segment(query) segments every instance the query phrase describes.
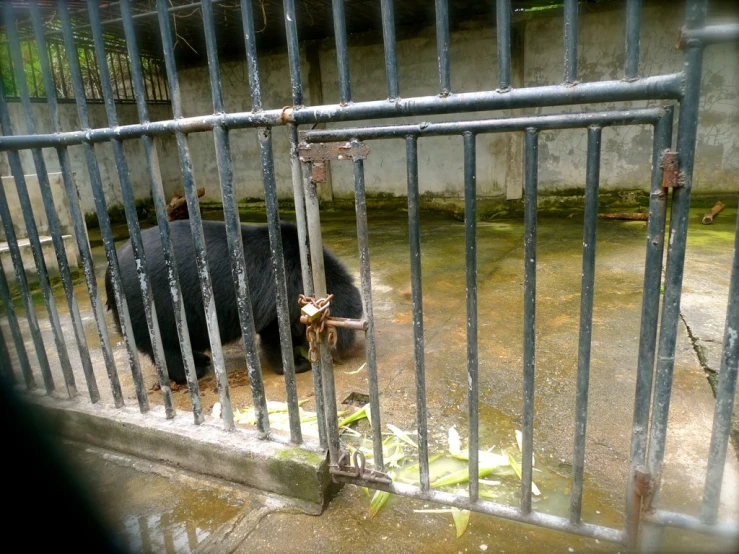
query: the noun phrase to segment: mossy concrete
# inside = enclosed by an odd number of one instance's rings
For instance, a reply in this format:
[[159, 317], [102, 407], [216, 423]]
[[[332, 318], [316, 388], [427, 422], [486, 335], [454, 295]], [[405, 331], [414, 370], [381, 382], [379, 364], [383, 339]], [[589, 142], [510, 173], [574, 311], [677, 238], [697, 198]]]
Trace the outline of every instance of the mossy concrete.
[[42, 411], [51, 431], [63, 438], [153, 461], [166, 463], [186, 470], [314, 504], [320, 510], [326, 502], [330, 482], [326, 454], [311, 442], [303, 447], [258, 438], [255, 432], [243, 429], [227, 432], [222, 429], [220, 422], [209, 419], [199, 426], [194, 426], [190, 415], [182, 414], [168, 421], [159, 405], [143, 416], [134, 406], [114, 409], [76, 401], [65, 401], [32, 396], [33, 400]]

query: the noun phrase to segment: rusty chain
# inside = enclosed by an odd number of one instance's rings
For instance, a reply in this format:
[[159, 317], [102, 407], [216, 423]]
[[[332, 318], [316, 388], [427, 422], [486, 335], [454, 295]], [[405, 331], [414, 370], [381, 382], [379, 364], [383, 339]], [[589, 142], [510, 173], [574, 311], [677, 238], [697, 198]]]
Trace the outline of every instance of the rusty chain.
[[[303, 314], [300, 319], [306, 326], [306, 335], [309, 345], [309, 360], [312, 364], [318, 362], [318, 345], [322, 334], [327, 331], [327, 339], [330, 346], [335, 346], [337, 342], [337, 331], [335, 326], [331, 324], [328, 320], [330, 316], [330, 304], [334, 294], [330, 294], [325, 298], [317, 299], [314, 297], [310, 297], [300, 294], [298, 300]], [[307, 311], [306, 307], [313, 307]]]

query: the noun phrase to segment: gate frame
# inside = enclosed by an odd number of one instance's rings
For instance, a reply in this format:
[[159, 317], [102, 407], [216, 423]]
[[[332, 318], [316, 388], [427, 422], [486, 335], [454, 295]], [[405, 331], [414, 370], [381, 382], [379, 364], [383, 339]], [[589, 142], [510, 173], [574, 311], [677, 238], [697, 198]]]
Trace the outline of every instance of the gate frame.
[[[467, 283], [475, 285], [475, 137], [474, 122], [431, 124], [414, 131], [402, 126], [342, 130], [350, 141], [371, 132], [398, 132], [405, 138], [408, 163], [413, 289], [417, 398], [419, 414], [420, 489], [387, 482], [382, 466], [376, 369], [362, 159], [354, 156], [357, 215], [364, 214], [359, 240], [372, 407], [373, 445], [379, 469], [365, 475], [362, 457], [353, 468], [339, 450], [336, 402], [332, 364], [325, 341], [319, 362], [313, 365], [321, 446], [327, 447], [336, 481], [358, 483], [548, 527], [635, 545], [641, 519], [646, 523], [640, 547], [648, 552], [657, 548], [662, 528], [667, 525], [733, 535], [738, 531], [716, 521], [739, 359], [739, 302], [730, 301], [701, 518], [656, 510], [671, 390], [696, 139], [703, 46], [712, 43], [739, 40], [739, 24], [705, 26], [706, 0], [686, 0], [687, 14], [680, 41], [687, 62], [679, 74], [639, 77], [640, 0], [627, 0], [625, 79], [581, 84], [577, 80], [578, 0], [564, 0], [564, 81], [562, 85], [511, 88], [510, 0], [497, 0], [498, 90], [456, 94], [450, 90], [449, 25], [447, 1], [435, 0], [440, 94], [406, 99], [400, 97], [392, 0], [381, 0], [388, 99], [353, 103], [343, 0], [332, 0], [339, 78], [340, 104], [304, 107], [294, 0], [283, 0], [293, 105], [279, 110], [262, 110], [251, 0], [241, 0], [252, 112], [224, 113], [211, 0], [201, 0], [214, 115], [183, 118], [167, 2], [158, 0], [157, 8], [174, 119], [149, 122], [130, 0], [121, 0], [120, 5], [137, 94], [139, 124], [118, 126], [97, 2], [87, 0], [108, 123], [106, 128], [90, 129], [79, 63], [73, 55], [70, 60], [81, 131], [61, 132], [46, 47], [39, 54], [54, 133], [36, 135], [26, 87], [20, 86], [28, 133], [13, 136], [0, 81], [1, 151], [7, 151], [20, 194], [26, 189], [18, 151], [32, 148], [47, 213], [52, 199], [41, 149], [52, 147], [57, 150], [115, 404], [121, 408], [123, 399], [94, 275], [90, 250], [67, 152], [68, 146], [82, 143], [122, 324], [128, 365], [133, 374], [140, 412], [149, 410], [116, 255], [94, 144], [112, 142], [118, 171], [167, 418], [175, 417], [153, 300], [148, 282], [123, 140], [143, 138], [158, 222], [165, 233], [163, 242], [181, 344], [187, 348], [187, 333], [167, 222], [155, 144], [156, 136], [175, 135], [185, 187], [225, 431], [234, 427], [187, 134], [211, 130], [214, 135], [226, 226], [247, 364], [260, 437], [271, 438], [253, 326], [247, 276], [235, 202], [228, 133], [232, 129], [255, 128], [258, 134], [273, 263], [292, 443], [303, 444], [297, 402], [273, 160], [271, 127], [287, 125], [304, 284], [308, 295], [325, 296], [318, 202], [314, 181], [300, 162], [298, 125], [396, 117], [638, 100], [680, 101], [677, 146], [674, 187], [662, 322], [657, 340], [654, 281], [657, 264], [661, 265], [663, 246], [656, 233], [664, 229], [666, 201], [659, 155], [671, 141], [671, 125], [656, 123], [645, 284], [640, 348], [627, 499], [625, 531], [586, 524], [580, 520], [587, 396], [594, 242], [584, 252], [573, 493], [569, 520], [531, 511], [531, 454], [533, 450], [533, 410], [536, 220], [536, 132], [551, 118], [589, 128], [585, 237], [594, 237], [601, 123], [592, 123], [607, 112], [550, 116], [488, 120], [493, 127], [514, 121], [525, 134], [526, 155], [524, 412], [522, 503], [520, 508], [479, 501], [476, 477], [470, 483], [470, 500], [430, 490], [426, 436], [418, 199], [417, 138], [442, 129], [464, 136]], [[0, 186], [0, 216], [6, 229], [47, 394], [56, 390], [12, 231], [12, 221]], [[43, 260], [35, 256], [69, 398], [77, 394]], [[477, 428], [476, 286], [468, 296], [468, 362], [471, 428]], [[36, 385], [1, 267], [0, 289], [27, 389]], [[184, 353], [195, 425], [203, 422], [191, 352]], [[54, 243], [76, 332], [80, 320], [69, 282], [63, 244]], [[76, 333], [91, 402], [99, 401], [95, 379], [86, 362], [84, 336]], [[72, 52], [76, 46], [66, 2], [59, 0], [65, 46]], [[19, 194], [32, 243], [38, 242], [28, 195]], [[44, 38], [38, 3], [30, 5], [36, 38], [42, 46]], [[737, 297], [739, 274], [736, 250], [730, 292]], [[13, 6], [5, 2], [3, 14], [9, 29], [16, 20]], [[13, 64], [19, 77], [22, 69], [16, 41], [11, 40]], [[655, 356], [657, 365], [651, 418], [649, 412]], [[303, 137], [327, 137], [338, 131], [311, 131]], [[9, 357], [6, 343], [0, 336], [0, 360]], [[476, 454], [470, 455], [470, 468], [477, 469]]]

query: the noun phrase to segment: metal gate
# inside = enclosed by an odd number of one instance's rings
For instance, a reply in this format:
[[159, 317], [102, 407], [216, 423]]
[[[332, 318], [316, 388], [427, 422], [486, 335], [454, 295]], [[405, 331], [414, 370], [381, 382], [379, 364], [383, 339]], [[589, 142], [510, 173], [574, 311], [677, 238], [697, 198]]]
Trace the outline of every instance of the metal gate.
[[[578, 83], [577, 58], [578, 1], [564, 1], [564, 82], [560, 85], [513, 89], [511, 77], [511, 0], [497, 0], [498, 89], [482, 92], [452, 92], [450, 75], [448, 6], [446, 0], [436, 0], [439, 95], [413, 98], [400, 97], [392, 0], [381, 0], [388, 99], [352, 103], [343, 1], [332, 0], [339, 80], [340, 104], [304, 107], [295, 1], [283, 0], [292, 89], [292, 107], [263, 111], [252, 5], [249, 0], [240, 3], [252, 108], [249, 112], [226, 113], [223, 103], [212, 0], [200, 1], [214, 113], [184, 118], [169, 13], [198, 6], [156, 1], [173, 120], [150, 122], [147, 105], [148, 91], [137, 41], [131, 0], [117, 2], [131, 66], [131, 81], [140, 123], [118, 124], [114, 90], [98, 2], [87, 0], [87, 12], [108, 127], [91, 128], [83, 75], [77, 55], [67, 57], [81, 129], [63, 133], [39, 2], [28, 3], [54, 133], [37, 135], [16, 27], [18, 12], [10, 1], [2, 4], [13, 73], [25, 114], [25, 134], [13, 135], [5, 92], [0, 88], [1, 151], [8, 152], [69, 398], [78, 396], [18, 152], [31, 149], [91, 402], [100, 398], [71, 278], [42, 149], [56, 149], [115, 405], [122, 407], [123, 397], [97, 285], [89, 242], [70, 163], [68, 145], [83, 145], [107, 260], [111, 268], [124, 341], [141, 411], [150, 410], [120, 276], [95, 143], [112, 143], [167, 418], [176, 417], [141, 238], [124, 141], [141, 138], [165, 256], [195, 424], [204, 420], [167, 218], [164, 193], [154, 137], [175, 136], [186, 195], [225, 431], [233, 430], [234, 425], [188, 138], [189, 132], [213, 132], [232, 269], [258, 431], [265, 440], [271, 436], [251, 306], [232, 172], [229, 130], [253, 127], [257, 130], [276, 285], [281, 341], [292, 443], [302, 444], [274, 168], [271, 128], [286, 125], [291, 143], [292, 176], [306, 297], [326, 298], [317, 186], [327, 160], [347, 160], [353, 162], [364, 321], [326, 323], [365, 330], [375, 465], [369, 470], [361, 453], [350, 455], [340, 449], [332, 363], [325, 334], [321, 335], [320, 360], [312, 366], [321, 446], [328, 449], [334, 481], [362, 485], [528, 523], [634, 546], [641, 531], [643, 550], [657, 550], [662, 528], [671, 526], [736, 537], [737, 526], [716, 521], [739, 362], [739, 235], [733, 265], [724, 346], [701, 517], [659, 510], [658, 501], [673, 372], [695, 148], [703, 50], [709, 43], [739, 39], [739, 25], [705, 26], [706, 0], [687, 0], [686, 21], [679, 40], [686, 56], [682, 73], [643, 77], [639, 75], [640, 0], [626, 1], [626, 50], [624, 80]], [[647, 251], [625, 526], [616, 530], [581, 521], [593, 296], [595, 241], [602, 129], [607, 126], [651, 124], [654, 129]], [[587, 128], [587, 169], [576, 417], [570, 517], [565, 519], [531, 510], [535, 352], [538, 133], [543, 130]], [[523, 456], [520, 507], [479, 499], [476, 231], [476, 135], [516, 131], [524, 134], [525, 247], [523, 402]], [[457, 135], [464, 143], [470, 494], [462, 496], [430, 490], [426, 413], [417, 144], [420, 138]], [[384, 473], [364, 179], [365, 140], [402, 139], [406, 147], [420, 487], [395, 483]], [[665, 100], [666, 107], [465, 121], [300, 131], [298, 126], [385, 118], [638, 100]], [[0, 212], [46, 393], [56, 388], [32, 302], [5, 191], [0, 186]], [[21, 373], [28, 389], [38, 388], [2, 267], [0, 289]], [[67, 1], [58, 1], [65, 50], [75, 52], [77, 37]], [[660, 308], [660, 286], [668, 195], [672, 202], [664, 297]], [[8, 345], [0, 335], [0, 360], [8, 378], [13, 376]], [[672, 141], [673, 103], [678, 103], [679, 119], [676, 147]]]

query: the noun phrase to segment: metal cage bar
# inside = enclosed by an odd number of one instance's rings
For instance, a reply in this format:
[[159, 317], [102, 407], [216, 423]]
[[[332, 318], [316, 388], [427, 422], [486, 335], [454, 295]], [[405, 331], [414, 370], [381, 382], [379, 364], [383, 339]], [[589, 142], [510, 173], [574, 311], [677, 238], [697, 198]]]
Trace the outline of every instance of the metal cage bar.
[[[703, 47], [698, 41], [692, 41], [688, 44], [685, 59], [686, 90], [680, 105], [678, 124], [677, 147], [681, 186], [673, 190], [670, 223], [670, 235], [665, 274], [665, 281], [657, 359], [656, 380], [652, 404], [653, 410], [647, 459], [647, 473], [655, 477], [660, 475], [663, 461], [673, 377], [684, 263], [687, 238], [689, 209], [697, 131]], [[701, 27], [705, 21], [707, 6], [706, 0], [688, 0], [686, 14], [686, 27]], [[646, 552], [658, 549], [662, 528], [648, 525], [643, 528], [641, 546]], [[659, 500], [660, 484], [657, 480], [652, 488], [651, 503], [654, 507]]]
[[564, 83], [570, 85], [577, 83], [577, 61], [578, 50], [577, 46], [578, 40], [578, 12], [579, 4], [578, 0], [564, 0]]
[[364, 316], [367, 323], [365, 334], [365, 346], [370, 403], [370, 415], [373, 441], [374, 467], [380, 471], [384, 471], [384, 461], [377, 367], [374, 328], [374, 321], [368, 231], [366, 196], [364, 173], [364, 163], [362, 159], [357, 159], [353, 161], [354, 171], [355, 193], [355, 207], [357, 222], [357, 232], [360, 266], [361, 292]]
[[511, 84], [511, 9], [510, 0], [496, 0], [496, 25], [497, 47], [498, 81], [498, 88], [502, 91], [510, 90]]
[[440, 92], [441, 96], [448, 96], [451, 92], [451, 74], [450, 51], [449, 18], [449, 13], [447, 0], [435, 0], [436, 25], [437, 45], [437, 60], [438, 64]]
[[337, 64], [339, 79], [339, 95], [341, 104], [346, 104], [351, 102], [351, 93], [349, 61], [346, 26], [344, 7], [344, 0], [332, 0], [333, 18], [337, 57]]
[[642, 307], [634, 406], [633, 413], [631, 448], [625, 511], [625, 523], [631, 545], [635, 545], [640, 513], [640, 502], [634, 502], [642, 496], [635, 496], [637, 471], [644, 471], [647, 443], [657, 335], [664, 248], [664, 241], [667, 207], [667, 191], [663, 186], [663, 174], [660, 164], [663, 154], [670, 149], [672, 143], [673, 117], [673, 106], [665, 107], [665, 113], [656, 123], [654, 128], [649, 213], [647, 233]]
[[[120, 284], [120, 274], [114, 240], [102, 184], [102, 179], [93, 144], [85, 143], [83, 147], [100, 229], [107, 260], [111, 273], [115, 300], [120, 318], [121, 330], [126, 350], [128, 363], [132, 373], [139, 408], [142, 413], [149, 411], [148, 397], [143, 382], [138, 354], [133, 337], [131, 321], [126, 299]], [[69, 56], [70, 75], [76, 101], [80, 125], [83, 130], [90, 127], [84, 84], [78, 56]], [[67, 5], [63, 0], [59, 0], [58, 6], [66, 51], [77, 52]]]
[[420, 205], [418, 175], [418, 164], [417, 137], [407, 135], [406, 145], [409, 230], [413, 320], [416, 399], [418, 433], [419, 473], [421, 490], [429, 492], [430, 484], [428, 446], [427, 413], [425, 377], [422, 287], [421, 249], [420, 234]]
[[626, 13], [626, 36], [625, 45], [626, 55], [625, 76], [627, 80], [639, 79], [640, 38], [641, 24], [642, 0], [627, 0]]
[[400, 95], [396, 46], [394, 14], [393, 0], [381, 0], [381, 8], [385, 62], [388, 93], [388, 99], [392, 101], [398, 99]]
[[[163, 256], [165, 261], [175, 323], [177, 329], [181, 352], [195, 424], [199, 425], [204, 421], [199, 387], [195, 368], [181, 287], [179, 281], [178, 272], [167, 215], [165, 195], [162, 182], [158, 154], [154, 139], [145, 134], [142, 139], [158, 226], [161, 239]], [[121, 0], [120, 6], [128, 50], [132, 65], [131, 69], [132, 85], [137, 107], [139, 121], [144, 123], [149, 121], [148, 109], [144, 92], [144, 78], [132, 16], [130, 0]]]
[[252, 5], [251, 0], [241, 0], [241, 6], [242, 22], [246, 52], [246, 59], [252, 107], [253, 112], [262, 110], [261, 89], [260, 83], [258, 62]]
[[672, 100], [682, 98], [684, 81], [682, 72], [668, 75], [642, 78], [633, 82], [619, 81], [607, 81], [579, 84], [575, 87], [559, 85], [513, 89], [507, 92], [493, 91], [453, 94], [446, 98], [436, 96], [351, 103], [345, 106], [340, 105], [309, 106], [252, 112], [241, 112], [185, 118], [180, 116], [173, 119], [142, 124], [120, 126], [115, 129], [103, 128], [86, 131], [73, 131], [57, 134], [45, 134], [30, 136], [0, 137], [0, 151], [111, 141], [113, 138], [123, 140], [137, 138], [144, 134], [162, 135], [208, 131], [217, 125], [224, 124], [230, 129], [285, 125], [290, 123], [307, 124], [353, 121], [384, 118], [526, 108], [530, 107], [644, 100]]
[[[304, 192], [307, 230], [310, 249], [310, 263], [312, 275], [314, 293], [317, 298], [325, 298], [327, 294], [324, 263], [317, 184], [312, 177], [312, 163], [306, 161], [303, 170], [305, 188]], [[325, 335], [319, 345], [320, 353], [320, 364], [314, 364], [320, 366], [324, 417], [326, 424], [326, 440], [329, 452], [330, 463], [334, 467], [338, 466], [340, 451], [338, 421], [334, 414], [337, 414], [337, 406], [333, 366], [333, 362]]]
[[537, 206], [538, 190], [538, 129], [529, 127], [525, 132], [524, 171], [524, 291], [523, 376], [522, 461], [521, 472], [521, 510], [525, 515], [531, 512], [533, 458], [535, 350], [536, 265]]
[[[90, 358], [85, 334], [74, 291], [74, 287], [63, 241], [61, 228], [52, 193], [45, 162], [41, 150], [37, 149], [32, 151], [32, 155], [55, 253], [81, 361], [86, 380], [91, 401], [95, 404], [100, 398]], [[59, 352], [62, 369], [70, 396], [76, 396], [76, 386], [57, 313], [51, 320], [58, 349], [60, 338], [63, 346]], [[25, 81], [20, 80], [19, 94], [25, 113], [27, 134], [35, 134], [35, 122], [31, 112], [30, 98]], [[11, 24], [9, 31], [10, 49], [16, 71], [22, 74], [23, 68], [20, 52], [13, 45], [18, 41]], [[25, 180], [16, 176], [19, 198], [22, 204], [28, 203], [28, 210], [32, 217], [31, 207]], [[39, 41], [40, 20], [34, 19], [40, 61], [46, 54], [45, 42], [42, 33]], [[10, 22], [14, 20], [10, 4], [6, 4], [5, 20]], [[48, 78], [48, 72], [44, 72], [45, 87], [54, 95], [53, 85]], [[32, 240], [32, 249], [36, 249], [36, 241]], [[6, 134], [11, 134], [9, 127]], [[44, 280], [40, 272], [39, 277]]]
[[[176, 416], [164, 350], [162, 343], [153, 292], [151, 287], [135, 202], [135, 197], [122, 141], [113, 140], [112, 144], [131, 244], [141, 291], [145, 317], [167, 418], [170, 419]], [[92, 33], [100, 80], [100, 84], [108, 123], [114, 129], [118, 123], [111, 82], [106, 59], [98, 3], [94, 0], [88, 0], [88, 12], [92, 26]], [[143, 387], [143, 382], [136, 387]], [[137, 376], [143, 381], [143, 376]]]
[[467, 334], [468, 411], [469, 425], [469, 493], [470, 501], [475, 502], [479, 497], [479, 386], [478, 363], [478, 330], [477, 285], [476, 191], [476, 135], [466, 131], [463, 135], [464, 153], [465, 218], [465, 243]]
[[738, 217], [731, 278], [724, 335], [723, 351], [716, 395], [715, 409], [701, 514], [701, 519], [704, 523], [713, 524], [717, 520], [729, 436], [732, 425], [732, 416], [737, 384], [737, 373], [739, 369], [739, 217]]
[[304, 102], [303, 89], [300, 62], [300, 52], [297, 28], [295, 4], [295, 0], [283, 0], [285, 23], [291, 82], [293, 106], [302, 106]]
[[297, 444], [302, 443], [302, 436], [295, 378], [295, 369], [286, 278], [282, 239], [280, 229], [279, 211], [274, 166], [271, 128], [266, 128], [258, 130], [261, 164], [265, 193], [265, 200], [276, 292], [276, 303], [280, 341], [288, 407], [291, 441]]
[[[299, 252], [301, 260], [301, 271], [305, 295], [312, 297], [316, 295], [312, 271], [311, 254], [307, 217], [306, 198], [307, 191], [311, 190], [311, 174], [304, 169], [298, 154], [298, 127], [291, 123], [288, 128], [291, 147], [292, 177], [299, 245]], [[323, 380], [320, 360], [311, 363], [317, 421], [320, 447], [325, 449], [329, 448], [326, 414], [324, 406], [324, 397]]]
[[[232, 408], [216, 310], [210, 270], [208, 264], [206, 247], [194, 173], [187, 135], [182, 132], [175, 133], [180, 163], [180, 168], [184, 183], [184, 187], [195, 254], [195, 259], [200, 285], [216, 382], [222, 409], [222, 415], [224, 430], [231, 431], [235, 428]], [[174, 49], [167, 2], [163, 0], [157, 0], [158, 17], [173, 114], [176, 119], [182, 118], [182, 110], [178, 76], [175, 62]]]
[[588, 130], [584, 225], [581, 297], [576, 401], [575, 416], [575, 429], [572, 484], [570, 499], [570, 520], [574, 525], [581, 522], [587, 418], [594, 297], [596, 242], [602, 129], [592, 125]]
[[[99, 295], [86, 227], [80, 207], [78, 191], [74, 182], [71, 165], [67, 148], [62, 146], [57, 151], [64, 187], [70, 210], [75, 238], [82, 263], [86, 282], [104, 361], [110, 384], [115, 407], [123, 407], [122, 392], [114, 359], [102, 302]], [[59, 118], [56, 91], [53, 85], [49, 58], [47, 56], [52, 49], [44, 47], [46, 43], [40, 10], [37, 3], [32, 3], [31, 9], [35, 38], [41, 52], [46, 52], [39, 59], [46, 90], [46, 95], [52, 127], [55, 132], [61, 132], [62, 127]], [[86, 360], [82, 358], [91, 400], [94, 404], [99, 398], [94, 373], [87, 374]], [[67, 86], [62, 78], [63, 87]], [[56, 51], [58, 55], [58, 43]]]
[[[1, 259], [0, 262], [0, 296], [5, 308], [5, 314], [7, 318], [16, 353], [25, 384], [28, 390], [35, 390], [37, 387], [26, 349], [24, 339], [21, 331], [13, 302], [5, 275], [5, 271]], [[7, 371], [11, 372], [10, 364]]]
[[[27, 231], [32, 247], [34, 262], [36, 266], [45, 304], [49, 317], [64, 376], [68, 394], [71, 398], [77, 395], [73, 377], [54, 297], [51, 287], [32, 210], [19, 154], [15, 152], [8, 152], [8, 159], [11, 171], [15, 179], [17, 191]], [[41, 333], [37, 315], [32, 301], [16, 235], [5, 195], [4, 185], [0, 185], [0, 215], [16, 275], [16, 279], [22, 293], [26, 314], [37, 354], [44, 384], [47, 394], [54, 392], [55, 385]], [[0, 116], [3, 135], [11, 134], [10, 121], [2, 83], [0, 83]], [[68, 380], [71, 375], [72, 381]]]
[[[216, 158], [222, 195], [227, 242], [231, 260], [231, 269], [236, 295], [239, 318], [243, 335], [244, 350], [258, 431], [265, 437], [270, 428], [260, 360], [256, 341], [257, 337], [249, 287], [248, 271], [245, 260], [241, 225], [235, 197], [233, 172], [230, 141], [228, 129], [221, 125], [213, 129]], [[216, 114], [225, 112], [223, 102], [212, 5], [211, 1], [205, 0], [202, 4], [202, 15], [205, 34], [213, 109]], [[286, 370], [285, 374], [290, 412], [291, 435], [296, 442], [300, 442], [300, 433], [297, 398], [294, 388], [294, 371], [291, 377]]]
[[[0, 370], [5, 376], [10, 384], [14, 386], [16, 383], [16, 378], [12, 368], [12, 363], [10, 357], [10, 355], [5, 338], [1, 328], [0, 329]], [[2, 267], [0, 267], [0, 271], [2, 271]]]

